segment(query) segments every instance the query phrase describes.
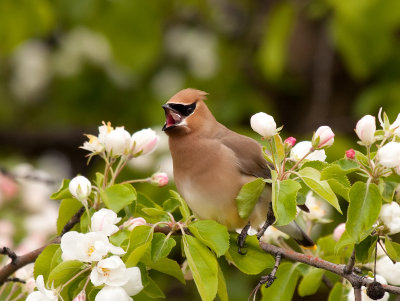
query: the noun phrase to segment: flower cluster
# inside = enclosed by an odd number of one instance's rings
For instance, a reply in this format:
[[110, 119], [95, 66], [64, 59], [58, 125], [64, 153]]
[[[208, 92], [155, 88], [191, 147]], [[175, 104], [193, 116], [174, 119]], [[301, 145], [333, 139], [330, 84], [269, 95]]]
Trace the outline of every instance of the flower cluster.
[[106, 125], [103, 121], [103, 125], [99, 127], [99, 136], [87, 135], [90, 141], [86, 141], [81, 148], [85, 149], [91, 153], [91, 155], [96, 154], [106, 154], [111, 157], [125, 156], [130, 157], [134, 157], [151, 153], [157, 146], [159, 141], [159, 137], [153, 129], [144, 129], [134, 133], [132, 135], [122, 127], [113, 128], [109, 121]]
[[[140, 269], [136, 267], [127, 268], [120, 257], [126, 253], [121, 247], [114, 246], [109, 240], [109, 236], [120, 230], [117, 225], [121, 220], [114, 211], [103, 208], [93, 214], [91, 218], [91, 232], [85, 233], [81, 233], [74, 231], [70, 231], [63, 235], [61, 241], [62, 261], [77, 260], [87, 264], [87, 270], [91, 269], [90, 276], [90, 280], [94, 286], [103, 286], [96, 296], [95, 301], [101, 301], [110, 300], [118, 296], [117, 300], [132, 300], [131, 296], [135, 295], [140, 292], [143, 288]], [[30, 300], [57, 300], [57, 292], [54, 290], [47, 290], [44, 286], [43, 277], [41, 274], [36, 280], [36, 285], [39, 291], [34, 292], [29, 295]], [[77, 295], [78, 299], [84, 297]], [[132, 225], [131, 229], [135, 228]]]

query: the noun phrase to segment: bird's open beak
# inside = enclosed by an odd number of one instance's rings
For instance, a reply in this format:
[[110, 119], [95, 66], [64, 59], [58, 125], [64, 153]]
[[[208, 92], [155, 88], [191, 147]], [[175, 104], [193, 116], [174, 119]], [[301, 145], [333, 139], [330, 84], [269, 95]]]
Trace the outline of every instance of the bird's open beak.
[[166, 121], [162, 129], [163, 131], [167, 130], [176, 126], [181, 122], [182, 122], [184, 118], [180, 113], [169, 106], [169, 104], [165, 104], [161, 107], [164, 109], [165, 113]]

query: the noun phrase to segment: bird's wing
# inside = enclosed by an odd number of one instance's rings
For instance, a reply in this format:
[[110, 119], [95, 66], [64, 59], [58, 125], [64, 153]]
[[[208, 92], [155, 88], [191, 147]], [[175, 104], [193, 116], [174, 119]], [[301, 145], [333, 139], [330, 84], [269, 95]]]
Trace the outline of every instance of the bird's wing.
[[234, 152], [238, 161], [238, 165], [240, 170], [243, 174], [264, 178], [270, 178], [271, 176], [270, 170], [267, 162], [264, 158], [262, 152], [262, 148], [260, 144], [253, 139], [239, 134], [232, 131], [226, 128], [222, 128], [217, 135], [217, 138], [220, 139], [223, 144]]

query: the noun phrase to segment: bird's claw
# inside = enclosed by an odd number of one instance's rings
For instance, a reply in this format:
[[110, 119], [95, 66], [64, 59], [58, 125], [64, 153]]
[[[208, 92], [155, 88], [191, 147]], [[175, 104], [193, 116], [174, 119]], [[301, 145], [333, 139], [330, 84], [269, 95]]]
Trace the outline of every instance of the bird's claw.
[[242, 249], [245, 248], [246, 248], [246, 243], [245, 245], [246, 238], [248, 234], [248, 230], [250, 227], [250, 223], [248, 223], [242, 230], [240, 234], [238, 235], [237, 242], [238, 248], [238, 252], [240, 255], [244, 255], [248, 252], [242, 252]]

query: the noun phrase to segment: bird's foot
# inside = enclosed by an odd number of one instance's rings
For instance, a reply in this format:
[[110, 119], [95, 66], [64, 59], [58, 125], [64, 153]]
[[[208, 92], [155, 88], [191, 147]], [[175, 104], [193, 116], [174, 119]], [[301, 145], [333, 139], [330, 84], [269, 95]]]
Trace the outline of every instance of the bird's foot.
[[250, 227], [250, 223], [248, 223], [242, 230], [237, 239], [238, 251], [239, 254], [244, 255], [247, 253], [245, 252], [243, 252], [242, 249], [246, 247], [245, 241], [248, 234], [248, 230]]

